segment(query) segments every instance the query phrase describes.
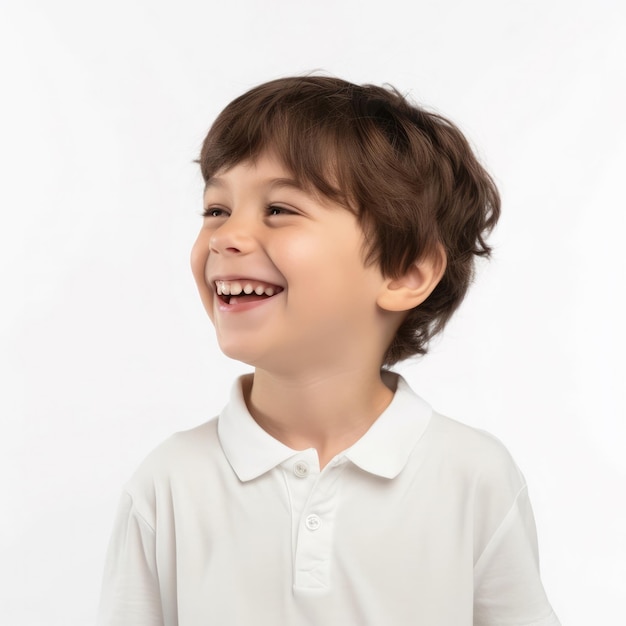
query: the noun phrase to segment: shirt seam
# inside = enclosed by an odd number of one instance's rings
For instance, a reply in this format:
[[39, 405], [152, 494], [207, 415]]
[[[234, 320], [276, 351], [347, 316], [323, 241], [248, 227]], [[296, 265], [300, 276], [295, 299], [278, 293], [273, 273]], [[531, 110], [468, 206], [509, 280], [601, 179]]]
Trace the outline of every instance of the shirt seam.
[[[483, 557], [497, 537], [500, 530], [504, 525], [517, 507], [518, 500], [520, 496], [527, 489], [527, 485], [525, 482], [516, 494], [510, 507], [492, 534], [489, 540], [481, 552], [474, 565], [473, 569], [476, 570], [480, 563]], [[527, 624], [523, 624], [519, 626], [532, 626], [534, 622]]]
[[128, 490], [124, 490], [124, 492], [131, 500], [131, 510], [134, 515], [154, 534], [156, 534], [156, 530], [153, 527], [140, 512], [136, 504], [133, 496]]

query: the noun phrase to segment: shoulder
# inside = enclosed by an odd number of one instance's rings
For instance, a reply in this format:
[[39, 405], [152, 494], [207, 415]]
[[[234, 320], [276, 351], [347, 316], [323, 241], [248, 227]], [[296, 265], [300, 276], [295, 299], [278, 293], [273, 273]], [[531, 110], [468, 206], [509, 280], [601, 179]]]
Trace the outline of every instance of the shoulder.
[[203, 478], [216, 473], [215, 466], [220, 463], [221, 450], [217, 434], [217, 419], [215, 418], [192, 429], [175, 433], [164, 441], [146, 456], [124, 487], [125, 492], [140, 515], [150, 523], [156, 511], [158, 502], [171, 501], [175, 492], [180, 491], [183, 485], [192, 490]]
[[529, 510], [527, 486], [524, 477], [505, 445], [493, 435], [433, 412], [429, 425], [419, 445], [421, 453], [416, 449], [416, 456], [422, 460], [414, 466], [414, 475], [422, 475], [424, 482], [428, 484], [436, 504], [446, 514], [441, 516], [464, 520], [463, 527], [472, 537], [475, 562], [494, 538], [499, 529], [520, 522], [525, 527], [534, 528]]
[[500, 474], [504, 473], [517, 483], [524, 482], [523, 476], [505, 445], [495, 436], [485, 431], [472, 427], [440, 414], [433, 412], [427, 433], [431, 443], [436, 445], [448, 461], [455, 464], [461, 469], [469, 470], [478, 475]]
[[507, 463], [512, 461], [511, 455], [502, 441], [494, 435], [486, 431], [466, 424], [433, 411], [432, 427], [440, 436], [445, 437], [447, 444], [456, 448], [460, 453], [461, 449], [474, 458], [485, 455], [485, 460], [489, 460]]
[[424, 460], [423, 467], [437, 484], [443, 489], [468, 503], [479, 515], [481, 511], [486, 515], [501, 519], [514, 504], [518, 497], [526, 488], [526, 483], [523, 475], [506, 447], [499, 439], [484, 431], [466, 425], [437, 413], [433, 413], [429, 426], [420, 443]]
[[[395, 434], [390, 437], [392, 443], [411, 439], [406, 428], [402, 430], [403, 426], [410, 425], [419, 422], [422, 426], [416, 430], [418, 437], [411, 444], [415, 469], [425, 467], [438, 468], [446, 473], [453, 472], [475, 476], [506, 473], [515, 481], [524, 481], [507, 449], [499, 439], [484, 431], [438, 413], [432, 407], [413, 391], [404, 378], [396, 374], [396, 392], [392, 406], [396, 418], [391, 427]], [[397, 419], [400, 413], [403, 419]], [[398, 447], [403, 447], [401, 442]]]
[[140, 482], [148, 476], [152, 479], [177, 472], [193, 464], [206, 460], [212, 449], [219, 445], [217, 434], [217, 419], [212, 419], [192, 429], [176, 433], [166, 439], [146, 456], [129, 482], [129, 485]]

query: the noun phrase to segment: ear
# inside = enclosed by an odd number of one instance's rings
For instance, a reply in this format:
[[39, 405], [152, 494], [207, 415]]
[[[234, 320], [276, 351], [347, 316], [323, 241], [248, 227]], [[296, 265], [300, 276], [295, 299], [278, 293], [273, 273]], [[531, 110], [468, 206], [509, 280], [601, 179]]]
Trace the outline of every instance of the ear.
[[434, 252], [430, 255], [413, 263], [404, 275], [398, 278], [387, 280], [377, 300], [378, 306], [387, 311], [408, 311], [425, 301], [435, 288], [443, 276], [446, 266], [446, 255], [442, 245], [438, 244]]

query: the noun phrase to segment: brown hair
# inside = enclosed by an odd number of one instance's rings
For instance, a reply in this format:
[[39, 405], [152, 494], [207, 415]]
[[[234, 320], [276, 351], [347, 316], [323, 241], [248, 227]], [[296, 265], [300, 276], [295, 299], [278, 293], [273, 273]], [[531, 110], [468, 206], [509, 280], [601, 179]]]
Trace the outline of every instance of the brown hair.
[[419, 306], [409, 311], [385, 354], [384, 365], [389, 365], [413, 355], [426, 353], [428, 341], [443, 328], [461, 302], [472, 279], [475, 257], [488, 257], [491, 250], [484, 239], [499, 219], [500, 197], [493, 181], [477, 160], [461, 131], [447, 119], [409, 103], [397, 90], [370, 85], [360, 86], [332, 77], [306, 76], [280, 79], [260, 85], [232, 101], [216, 119], [203, 144], [199, 161], [205, 182], [220, 170], [256, 157], [265, 150], [272, 150], [301, 184], [340, 203], [356, 213], [367, 240], [366, 262], [377, 262], [385, 276], [396, 278], [404, 274], [413, 262], [431, 254], [440, 243], [444, 248], [447, 261], [445, 274], [430, 296]]

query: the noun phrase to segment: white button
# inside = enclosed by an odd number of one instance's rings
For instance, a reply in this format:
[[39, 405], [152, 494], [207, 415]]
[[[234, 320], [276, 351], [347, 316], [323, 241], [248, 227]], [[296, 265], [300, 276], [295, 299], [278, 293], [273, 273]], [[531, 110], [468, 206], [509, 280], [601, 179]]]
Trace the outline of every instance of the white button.
[[321, 521], [319, 517], [315, 514], [310, 514], [312, 515], [307, 516], [305, 520], [305, 524], [308, 529], [312, 531], [319, 529], [321, 525]]
[[299, 478], [303, 478], [307, 476], [309, 472], [308, 466], [305, 462], [299, 461], [294, 464], [293, 469], [294, 474]]

